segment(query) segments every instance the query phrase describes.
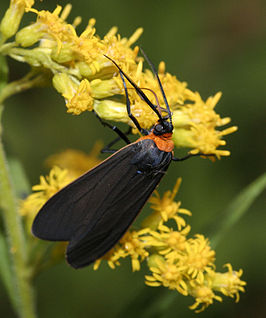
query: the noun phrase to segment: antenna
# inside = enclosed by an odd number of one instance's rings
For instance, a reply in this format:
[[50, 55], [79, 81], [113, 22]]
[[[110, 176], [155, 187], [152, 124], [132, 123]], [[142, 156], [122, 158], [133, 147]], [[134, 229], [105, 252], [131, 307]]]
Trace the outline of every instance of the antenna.
[[170, 122], [172, 125], [172, 117], [169, 105], [161, 82], [157, 72], [153, 64], [149, 59], [141, 47], [140, 50], [145, 59], [148, 63], [153, 72], [153, 73], [156, 77], [159, 84], [162, 95], [167, 109], [169, 116]]
[[[149, 99], [147, 96], [138, 86], [130, 77], [123, 72], [123, 71], [118, 65], [115, 61], [106, 55], [103, 55], [111, 61], [113, 62], [113, 63], [118, 69], [120, 73], [120, 75], [122, 74], [130, 83], [135, 89], [137, 92], [143, 99], [152, 109], [157, 115], [158, 116], [160, 121], [163, 123], [164, 120], [162, 116], [156, 107]], [[169, 107], [170, 106], [168, 106], [167, 111]], [[123, 81], [123, 78], [122, 79]]]

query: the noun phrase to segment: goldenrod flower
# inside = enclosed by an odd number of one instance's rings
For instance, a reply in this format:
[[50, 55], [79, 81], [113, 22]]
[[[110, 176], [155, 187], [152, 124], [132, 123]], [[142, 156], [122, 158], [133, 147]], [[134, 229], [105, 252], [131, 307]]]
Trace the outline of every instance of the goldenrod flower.
[[76, 81], [71, 77], [64, 73], [57, 73], [53, 79], [53, 83], [55, 87], [62, 95], [66, 100], [66, 105], [68, 109], [67, 112], [77, 115], [86, 110], [92, 110], [93, 106], [93, 99], [91, 95], [91, 90], [89, 80], [85, 79], [80, 82], [76, 83]]
[[[160, 254], [165, 255], [166, 258], [171, 258], [177, 260], [181, 256], [183, 251], [185, 251], [187, 238], [186, 237], [190, 230], [190, 226], [186, 226], [182, 231], [176, 231], [164, 225], [160, 225], [158, 228], [158, 231], [151, 231], [149, 236], [146, 239], [150, 246], [157, 247]], [[177, 255], [181, 252], [180, 256]]]
[[126, 251], [124, 250], [117, 244], [102, 257], [95, 261], [93, 265], [93, 269], [96, 270], [98, 269], [100, 265], [103, 260], [107, 261], [108, 266], [112, 269], [115, 269], [116, 266], [120, 266], [119, 258], [125, 258], [127, 255]]
[[[78, 16], [71, 25], [66, 21], [72, 6], [68, 5], [63, 9], [59, 6], [52, 12], [44, 10], [40, 11], [31, 8], [27, 4], [27, 9], [37, 14], [36, 22], [20, 30], [16, 35], [16, 46], [5, 47], [5, 53], [20, 61], [26, 62], [35, 67], [48, 69], [53, 75], [53, 84], [57, 91], [64, 97], [68, 113], [78, 115], [85, 111], [95, 111], [102, 119], [123, 122], [133, 127], [133, 133], [137, 132], [133, 123], [127, 115], [123, 84], [114, 64], [103, 55], [106, 55], [115, 60], [123, 70], [147, 95], [153, 104], [161, 107], [161, 112], [165, 112], [164, 101], [155, 76], [150, 70], [143, 69], [143, 59], [138, 56], [139, 47], [131, 48], [143, 32], [142, 28], [137, 29], [129, 39], [121, 37], [117, 32], [117, 27], [112, 27], [102, 39], [96, 34], [95, 19], [90, 19], [84, 31], [79, 36], [74, 28], [82, 21]], [[237, 131], [235, 126], [221, 130], [221, 127], [229, 123], [231, 118], [222, 118], [213, 110], [222, 94], [218, 92], [214, 97], [210, 97], [204, 102], [199, 93], [188, 90], [186, 82], [181, 82], [174, 76], [165, 71], [165, 62], [160, 62], [158, 69], [158, 73], [168, 99], [170, 108], [173, 114], [173, 122], [174, 126], [173, 139], [176, 146], [190, 148], [192, 153], [214, 154], [217, 158], [230, 155], [229, 151], [219, 149], [225, 145], [224, 136]], [[131, 110], [142, 128], [150, 129], [158, 119], [156, 114], [140, 97], [137, 92], [128, 84], [128, 90], [131, 106]], [[47, 72], [47, 80], [51, 79]], [[33, 44], [37, 47], [30, 48]]]
[[[209, 305], [213, 304], [213, 301], [216, 300], [221, 302], [222, 298], [214, 293], [211, 287], [204, 285], [197, 285], [191, 290], [189, 290], [189, 292], [195, 299], [195, 303], [189, 307], [191, 310], [195, 310], [196, 314], [197, 313], [204, 311]], [[200, 305], [201, 305], [201, 308], [197, 309]]]
[[190, 217], [191, 212], [185, 209], [180, 208], [182, 202], [175, 202], [174, 199], [179, 189], [181, 182], [181, 178], [179, 178], [176, 183], [174, 187], [173, 191], [166, 191], [161, 199], [159, 193], [155, 190], [154, 195], [150, 198], [149, 202], [152, 204], [151, 207], [155, 212], [151, 216], [144, 221], [149, 223], [152, 228], [156, 228], [164, 222], [166, 222], [171, 219], [175, 220], [179, 231], [180, 229], [186, 225], [185, 221], [179, 214], [189, 215]]
[[17, 33], [16, 40], [19, 44], [25, 47], [31, 46], [40, 40], [45, 40], [40, 46], [49, 47], [56, 46], [59, 53], [63, 42], [68, 42], [68, 39], [76, 35], [75, 30], [73, 26], [64, 22], [68, 15], [71, 9], [71, 5], [67, 5], [63, 11], [61, 18], [60, 14], [62, 10], [62, 6], [57, 6], [55, 10], [52, 13], [46, 10], [38, 11], [35, 9], [29, 9], [38, 15], [36, 23], [30, 25], [24, 28]]
[[213, 289], [222, 293], [226, 296], [228, 296], [236, 299], [236, 302], [238, 302], [240, 297], [239, 292], [244, 292], [245, 290], [243, 286], [247, 285], [246, 284], [245, 282], [240, 280], [241, 275], [242, 276], [243, 272], [241, 269], [238, 271], [233, 271], [231, 264], [226, 264], [223, 266], [227, 267], [228, 271], [227, 273], [222, 273], [212, 272], [208, 273], [207, 278], [207, 279], [211, 280]]
[[146, 236], [149, 232], [149, 229], [142, 229], [138, 231], [129, 231], [124, 235], [116, 246], [99, 260], [95, 264], [94, 269], [98, 269], [101, 260], [107, 260], [108, 264], [112, 269], [117, 265], [121, 264], [117, 261], [121, 258], [124, 258], [130, 255], [132, 267], [132, 271], [136, 271], [140, 270], [140, 262], [147, 258], [149, 254], [148, 250], [146, 249], [149, 244], [146, 240]]
[[147, 229], [141, 229], [143, 230], [135, 231], [128, 231], [120, 241], [120, 243], [125, 251], [126, 251], [129, 256], [130, 254], [132, 265], [132, 270], [137, 272], [140, 268], [140, 264], [139, 257], [142, 262], [145, 258], [147, 258], [149, 254], [147, 250], [144, 248], [148, 245], [145, 241], [145, 235], [150, 231]]
[[200, 152], [208, 154], [213, 153], [218, 157], [231, 155], [229, 151], [221, 150], [217, 150], [218, 147], [225, 145], [225, 141], [221, 139], [224, 135], [232, 133], [236, 131], [237, 127], [233, 126], [222, 131], [216, 130], [216, 127], [220, 127], [229, 123], [231, 118], [221, 118], [214, 110], [214, 108], [221, 97], [221, 92], [217, 93], [214, 97], [209, 97], [205, 103], [199, 94], [186, 89], [185, 92], [185, 98], [191, 102], [188, 103], [178, 109], [174, 110], [173, 115], [173, 121], [175, 129], [173, 135], [176, 146], [192, 148], [191, 153], [196, 154]]
[[[246, 284], [245, 282], [240, 280], [242, 274], [242, 270], [237, 271], [233, 271], [231, 264], [224, 264], [228, 269], [228, 273], [221, 273], [211, 270], [207, 272], [204, 278], [204, 282], [200, 283], [194, 279], [189, 282], [189, 289], [188, 287], [189, 294], [195, 298], [195, 303], [189, 308], [197, 312], [201, 312], [211, 304], [213, 303], [213, 300], [222, 301], [222, 298], [213, 292], [216, 291], [233, 298], [235, 297], [237, 303], [239, 300], [239, 292], [245, 292], [244, 287]], [[200, 306], [201, 304], [201, 308], [197, 309]]]
[[180, 259], [179, 264], [186, 272], [191, 278], [196, 280], [201, 285], [204, 280], [204, 273], [209, 271], [215, 268], [214, 262], [215, 260], [215, 252], [211, 248], [207, 239], [203, 235], [197, 234], [195, 237], [188, 240], [187, 239], [185, 252]]
[[175, 289], [183, 295], [186, 296], [188, 295], [187, 285], [185, 281], [185, 277], [181, 268], [177, 266], [172, 260], [164, 260], [157, 257], [156, 261], [156, 266], [150, 267], [151, 273], [152, 271], [152, 276], [145, 276], [146, 281], [145, 282], [148, 286], [156, 287], [161, 285], [170, 289]]

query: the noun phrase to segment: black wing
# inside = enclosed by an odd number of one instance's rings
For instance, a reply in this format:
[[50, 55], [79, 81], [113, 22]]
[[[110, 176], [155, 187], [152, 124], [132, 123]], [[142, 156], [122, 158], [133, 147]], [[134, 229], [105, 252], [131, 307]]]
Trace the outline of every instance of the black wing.
[[59, 241], [70, 241], [67, 250], [67, 260], [74, 267], [78, 268], [88, 265], [111, 249], [126, 231], [157, 185], [167, 169], [171, 161], [171, 154], [161, 152], [157, 147], [153, 147], [159, 155], [166, 154], [161, 161], [156, 158], [156, 169], [151, 162], [149, 147], [145, 150], [141, 164], [143, 168], [146, 159], [146, 165], [150, 167], [149, 173], [139, 171], [139, 166], [135, 159], [140, 157], [141, 149], [137, 145], [142, 144], [147, 145], [154, 142], [145, 139], [145, 143], [139, 142], [128, 145], [82, 176], [61, 190], [46, 203], [35, 218], [32, 229], [33, 234], [41, 239]]

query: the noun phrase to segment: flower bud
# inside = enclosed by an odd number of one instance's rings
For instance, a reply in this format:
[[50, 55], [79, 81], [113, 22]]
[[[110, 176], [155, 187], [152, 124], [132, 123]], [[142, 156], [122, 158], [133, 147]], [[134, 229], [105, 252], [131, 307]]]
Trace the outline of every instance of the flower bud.
[[118, 94], [121, 92], [119, 87], [117, 86], [116, 81], [112, 79], [108, 80], [104, 80], [96, 79], [90, 82], [91, 86], [93, 97], [99, 99], [100, 99], [112, 96], [113, 95]]
[[17, 31], [19, 27], [20, 23], [25, 11], [25, 8], [29, 8], [33, 5], [34, 1], [32, 0], [23, 0], [25, 1], [17, 0], [11, 0], [10, 5], [3, 18], [0, 25], [0, 30], [3, 35], [6, 39], [12, 37]]
[[16, 35], [16, 42], [19, 44], [23, 47], [28, 47], [33, 45], [39, 41], [42, 37], [43, 36], [43, 32], [41, 30], [41, 24], [37, 23], [35, 23], [20, 30]]
[[66, 63], [71, 61], [74, 59], [73, 56], [73, 52], [71, 48], [71, 44], [70, 43], [66, 45], [63, 45], [59, 51], [57, 46], [55, 46], [53, 47], [51, 53], [51, 58], [58, 63], [63, 64], [61, 63]]

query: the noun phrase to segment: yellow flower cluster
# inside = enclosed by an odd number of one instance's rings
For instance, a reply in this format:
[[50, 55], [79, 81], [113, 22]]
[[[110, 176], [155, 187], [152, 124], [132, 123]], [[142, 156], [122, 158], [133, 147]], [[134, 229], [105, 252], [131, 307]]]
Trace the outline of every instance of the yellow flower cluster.
[[[227, 272], [223, 273], [215, 272], [215, 253], [211, 248], [208, 240], [202, 235], [198, 234], [193, 237], [189, 237], [190, 227], [182, 216], [190, 216], [191, 212], [181, 207], [181, 202], [174, 201], [182, 180], [178, 179], [172, 191], [166, 191], [161, 198], [157, 191], [149, 200], [152, 212], [142, 223], [138, 229], [129, 230], [122, 238], [118, 244], [101, 258], [94, 263], [94, 270], [98, 269], [102, 261], [106, 261], [112, 269], [120, 265], [121, 260], [127, 257], [131, 258], [132, 271], [140, 271], [141, 263], [145, 261], [151, 273], [145, 276], [145, 283], [150, 286], [163, 286], [176, 291], [185, 296], [192, 296], [196, 301], [190, 308], [198, 312], [203, 310], [216, 300], [222, 301], [222, 297], [216, 294], [217, 292], [226, 296], [234, 297], [239, 301], [239, 292], [244, 292], [245, 282], [241, 281], [242, 270], [237, 272], [233, 270], [230, 264], [226, 264]], [[97, 143], [90, 154], [86, 155], [80, 151], [68, 150], [60, 154], [51, 156], [47, 161], [48, 165], [54, 166], [46, 178], [41, 177], [40, 184], [33, 187], [34, 193], [21, 203], [21, 213], [25, 216], [29, 229], [35, 215], [42, 205], [56, 192], [78, 176], [98, 163], [97, 155], [101, 146]], [[63, 250], [61, 244], [59, 250], [63, 259]], [[50, 256], [59, 258], [58, 254]]]
[[[202, 311], [216, 300], [222, 301], [221, 296], [215, 294], [216, 291], [226, 296], [235, 297], [237, 302], [239, 298], [239, 291], [244, 292], [244, 288], [245, 282], [241, 281], [242, 270], [237, 272], [233, 271], [231, 265], [227, 263], [228, 272], [224, 273], [216, 272], [214, 263], [215, 259], [215, 253], [211, 248], [207, 239], [202, 235], [198, 234], [191, 238], [187, 237], [190, 231], [190, 227], [180, 215], [184, 214], [191, 215], [188, 210], [180, 208], [181, 203], [173, 200], [181, 183], [179, 178], [173, 190], [174, 191], [167, 191], [160, 200], [158, 193], [150, 199], [151, 207], [154, 212], [143, 221], [141, 230], [129, 230], [113, 250], [95, 263], [94, 269], [98, 269], [101, 260], [106, 260], [111, 269], [120, 264], [118, 258], [131, 257], [133, 271], [139, 270], [141, 261], [146, 260], [151, 274], [145, 276], [146, 280], [146, 284], [153, 287], [162, 286], [175, 290], [185, 296], [189, 295], [195, 298], [195, 302], [190, 308], [198, 312]], [[170, 226], [169, 220], [174, 220], [174, 226]]]
[[[64, 98], [68, 112], [77, 115], [85, 111], [95, 111], [102, 119], [122, 122], [134, 127], [133, 122], [129, 119], [126, 109], [124, 92], [122, 82], [115, 66], [104, 55], [108, 56], [117, 62], [122, 69], [127, 74], [142, 88], [153, 103], [165, 108], [164, 101], [156, 79], [151, 71], [143, 68], [143, 58], [138, 56], [139, 47], [130, 48], [140, 36], [143, 30], [139, 27], [130, 38], [124, 38], [119, 35], [115, 26], [101, 39], [96, 33], [95, 19], [90, 19], [84, 31], [79, 36], [76, 31], [76, 26], [80, 24], [82, 18], [78, 17], [70, 25], [66, 20], [71, 10], [71, 5], [67, 5], [64, 9], [58, 5], [53, 12], [43, 10], [39, 11], [32, 8], [34, 1], [12, 0], [9, 8], [0, 25], [3, 42], [15, 34], [15, 42], [3, 44], [1, 49], [3, 53], [13, 58], [31, 65], [36, 72], [40, 72]], [[160, 62], [158, 69], [158, 73], [165, 91], [173, 116], [174, 130], [173, 139], [176, 146], [190, 148], [192, 153], [215, 154], [218, 158], [229, 155], [230, 151], [217, 149], [226, 144], [222, 137], [233, 132], [238, 128], [234, 126], [221, 130], [221, 126], [227, 125], [231, 118], [222, 118], [213, 110], [221, 96], [221, 92], [203, 102], [199, 93], [189, 90], [186, 83], [180, 81], [174, 76], [165, 71], [165, 62]], [[139, 122], [142, 128], [150, 128], [157, 120], [156, 115], [151, 109], [129, 85], [129, 94], [132, 112]], [[25, 27], [17, 32], [20, 22], [25, 11], [34, 12], [37, 16], [36, 22]]]

